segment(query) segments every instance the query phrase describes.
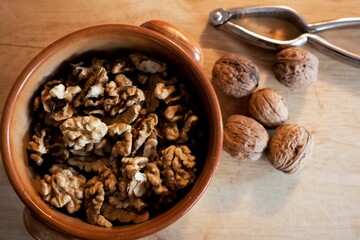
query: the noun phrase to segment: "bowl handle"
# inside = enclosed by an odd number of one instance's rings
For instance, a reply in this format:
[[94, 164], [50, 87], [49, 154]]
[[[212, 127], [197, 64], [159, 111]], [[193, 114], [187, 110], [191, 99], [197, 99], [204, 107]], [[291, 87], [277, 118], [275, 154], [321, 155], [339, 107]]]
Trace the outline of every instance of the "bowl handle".
[[78, 238], [73, 238], [58, 231], [51, 227], [45, 223], [34, 214], [29, 208], [25, 207], [23, 211], [23, 217], [24, 225], [29, 234], [35, 239], [40, 240], [50, 239], [63, 240], [74, 240]]
[[203, 65], [203, 54], [200, 46], [196, 40], [192, 37], [183, 31], [180, 30], [167, 22], [160, 20], [151, 20], [139, 25], [142, 27], [153, 30], [154, 31], [161, 34], [177, 43], [181, 48], [195, 60], [200, 67], [204, 66]]

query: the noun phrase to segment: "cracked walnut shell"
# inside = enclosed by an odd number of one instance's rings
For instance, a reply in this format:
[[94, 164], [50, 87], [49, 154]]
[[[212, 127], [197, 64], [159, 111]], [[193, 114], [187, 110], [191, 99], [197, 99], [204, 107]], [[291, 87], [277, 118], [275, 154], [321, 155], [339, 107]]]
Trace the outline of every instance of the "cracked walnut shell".
[[304, 166], [305, 162], [309, 160], [311, 156], [314, 143], [313, 138], [310, 132], [303, 127], [295, 124], [285, 124], [278, 129], [270, 141], [269, 146], [268, 158], [271, 163], [275, 168], [284, 172], [285, 173], [294, 173], [300, 170]]
[[288, 110], [287, 105], [285, 101], [281, 95], [274, 89], [270, 88], [266, 88], [257, 91], [252, 94], [249, 101], [249, 107], [248, 107], [250, 115], [264, 126], [270, 128], [274, 128], [279, 126], [283, 124], [288, 118]]
[[314, 83], [317, 79], [318, 73], [318, 68], [319, 62], [317, 57], [311, 53], [303, 49], [299, 48], [291, 47], [293, 48], [288, 48], [281, 51], [276, 55], [276, 61], [273, 66], [273, 70], [276, 78], [280, 83], [288, 87], [292, 88], [296, 88], [309, 85]]
[[248, 59], [234, 54], [226, 54], [216, 61], [212, 71], [213, 78], [214, 84], [222, 90], [226, 94], [238, 98], [246, 96], [250, 94], [257, 88], [259, 80], [260, 73], [258, 67]]
[[263, 126], [259, 123], [253, 119], [242, 115], [231, 115], [227, 120], [225, 124], [224, 131], [224, 150], [228, 152], [232, 156], [241, 159], [249, 159], [254, 161], [259, 159], [267, 146], [269, 140], [269, 136], [267, 132]]

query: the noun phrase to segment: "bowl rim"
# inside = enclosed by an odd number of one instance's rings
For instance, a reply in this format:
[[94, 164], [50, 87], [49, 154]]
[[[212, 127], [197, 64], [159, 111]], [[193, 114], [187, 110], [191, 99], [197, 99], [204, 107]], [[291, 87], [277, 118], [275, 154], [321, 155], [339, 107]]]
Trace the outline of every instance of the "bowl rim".
[[[6, 173], [11, 184], [17, 194], [24, 204], [47, 224], [56, 229], [69, 235], [82, 238], [89, 238], [89, 233], [78, 228], [70, 227], [65, 223], [56, 217], [51, 217], [47, 210], [40, 209], [32, 200], [30, 194], [22, 187], [20, 178], [16, 173], [12, 158], [10, 142], [10, 130], [11, 118], [13, 117], [12, 110], [16, 103], [16, 99], [33, 72], [40, 67], [42, 63], [52, 56], [52, 52], [57, 51], [63, 46], [79, 38], [92, 34], [98, 34], [102, 31], [128, 31], [135, 32], [156, 41], [170, 49], [181, 59], [185, 61], [188, 66], [196, 75], [196, 79], [201, 79], [200, 84], [207, 96], [207, 101], [211, 104], [210, 115], [215, 118], [211, 120], [214, 125], [212, 129], [213, 140], [209, 142], [209, 149], [206, 158], [207, 161], [212, 161], [209, 168], [203, 170], [201, 174], [188, 193], [174, 205], [171, 209], [176, 210], [176, 214], [172, 214], [171, 211], [167, 211], [145, 222], [136, 224], [128, 225], [126, 227], [115, 227], [110, 230], [103, 227], [96, 226], [86, 223], [90, 229], [96, 230], [95, 234], [91, 234], [90, 238], [102, 239], [115, 238], [138, 238], [147, 236], [163, 229], [175, 222], [190, 210], [193, 206], [201, 197], [208, 186], [216, 170], [219, 163], [222, 150], [222, 145], [223, 127], [220, 106], [214, 90], [210, 82], [192, 57], [178, 45], [175, 41], [152, 30], [137, 26], [122, 24], [104, 24], [84, 28], [71, 33], [57, 40], [45, 48], [32, 59], [22, 71], [14, 83], [5, 102], [1, 122], [1, 153]], [[141, 225], [146, 225], [147, 227], [135, 232], [132, 230], [137, 230]], [[190, 203], [186, 202], [186, 198], [192, 200]], [[198, 182], [201, 177], [202, 185]]]

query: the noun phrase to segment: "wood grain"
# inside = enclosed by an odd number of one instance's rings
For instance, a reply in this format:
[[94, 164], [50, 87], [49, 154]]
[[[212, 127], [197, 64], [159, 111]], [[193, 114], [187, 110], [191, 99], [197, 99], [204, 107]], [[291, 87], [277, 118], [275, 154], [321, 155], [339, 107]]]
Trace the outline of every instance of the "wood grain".
[[[241, 54], [253, 60], [261, 70], [260, 87], [274, 87], [285, 97], [289, 107], [289, 122], [297, 123], [307, 127], [315, 136], [315, 147], [312, 159], [299, 174], [287, 175], [274, 169], [264, 157], [255, 162], [234, 160], [225, 151], [215, 176], [205, 194], [189, 213], [173, 225], [145, 239], [149, 240], [158, 239], [360, 239], [360, 160], [360, 68], [355, 68], [330, 58], [308, 44], [305, 48], [318, 56], [320, 62], [318, 82], [309, 88], [292, 90], [283, 86], [276, 81], [271, 70], [274, 53], [245, 44], [235, 37], [219, 31], [208, 25], [208, 12], [219, 7], [229, 8], [247, 6], [244, 1], [212, 1], [188, 0], [170, 1], [166, 0], [150, 1], [131, 0], [125, 1], [97, 1], [93, 0], [81, 1], [48, 1], [2, 0], [0, 4], [0, 107], [2, 111], [6, 97], [14, 81], [27, 62], [45, 47], [57, 39], [71, 32], [89, 26], [107, 23], [120, 23], [138, 25], [152, 19], [162, 19], [185, 31], [199, 42], [204, 54], [204, 72], [211, 80], [211, 71], [214, 63], [223, 53], [232, 52]], [[308, 0], [296, 1], [258, 0], [247, 5], [287, 5], [297, 10], [309, 22], [313, 22], [345, 17], [360, 17], [360, 5], [358, 0], [339, 1], [331, 0], [312, 1]], [[31, 239], [24, 227], [22, 218], [23, 206], [8, 181], [1, 161], [0, 168], [0, 239]], [[359, 54], [360, 27], [321, 33], [325, 37], [335, 43]], [[224, 119], [232, 114], [246, 112], [246, 99], [239, 100], [224, 95], [216, 89], [222, 109]], [[256, 28], [278, 37], [286, 37], [288, 26], [270, 29], [264, 25]]]

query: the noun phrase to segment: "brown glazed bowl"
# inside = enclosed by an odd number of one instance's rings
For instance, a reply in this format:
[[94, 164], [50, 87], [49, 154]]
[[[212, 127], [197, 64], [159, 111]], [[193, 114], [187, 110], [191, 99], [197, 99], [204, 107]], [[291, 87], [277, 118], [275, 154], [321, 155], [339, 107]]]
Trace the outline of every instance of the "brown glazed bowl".
[[[44, 238], [69, 238], [92, 239], [134, 239], [144, 237], [165, 228], [180, 218], [197, 202], [204, 192], [213, 176], [219, 162], [222, 146], [222, 121], [220, 107], [215, 93], [210, 82], [205, 76], [201, 69], [202, 57], [201, 50], [197, 44], [187, 35], [178, 31], [164, 21], [154, 20], [140, 26], [120, 25], [104, 25], [96, 26], [77, 31], [62, 38], [50, 45], [41, 52], [27, 65], [18, 78], [10, 92], [4, 108], [1, 124], [1, 151], [5, 169], [12, 186], [26, 207], [24, 211], [24, 223], [31, 235], [39, 239]], [[178, 68], [184, 78], [197, 95], [207, 121], [207, 130], [208, 137], [202, 167], [196, 180], [187, 193], [170, 209], [142, 223], [114, 227], [109, 229], [89, 224], [81, 220], [64, 214], [52, 208], [43, 201], [36, 190], [36, 183], [34, 175], [29, 166], [26, 147], [29, 137], [30, 124], [32, 120], [31, 116], [30, 103], [35, 92], [44, 81], [46, 76], [50, 76], [63, 62], [83, 53], [94, 50], [98, 51], [121, 50], [134, 50], [159, 56]]]

